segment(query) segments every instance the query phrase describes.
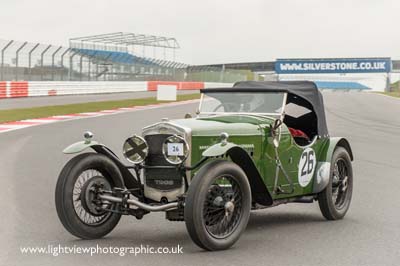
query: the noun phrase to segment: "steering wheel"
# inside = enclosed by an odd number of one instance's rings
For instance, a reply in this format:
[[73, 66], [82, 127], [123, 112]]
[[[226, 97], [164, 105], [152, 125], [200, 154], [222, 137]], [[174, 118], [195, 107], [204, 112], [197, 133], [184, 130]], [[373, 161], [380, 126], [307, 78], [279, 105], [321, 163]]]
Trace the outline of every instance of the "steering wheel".
[[[229, 111], [233, 110], [237, 107], [236, 104], [232, 103], [222, 103], [220, 104], [216, 107], [214, 108], [213, 112], [215, 112], [222, 107], [224, 107], [224, 109], [228, 109]], [[226, 108], [230, 106], [234, 108]]]

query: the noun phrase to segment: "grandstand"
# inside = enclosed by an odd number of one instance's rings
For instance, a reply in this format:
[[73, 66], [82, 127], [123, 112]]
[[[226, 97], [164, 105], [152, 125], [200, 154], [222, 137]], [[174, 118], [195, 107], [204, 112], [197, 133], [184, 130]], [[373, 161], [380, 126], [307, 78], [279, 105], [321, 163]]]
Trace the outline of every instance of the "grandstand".
[[[139, 65], [157, 67], [162, 67], [183, 68], [188, 65], [175, 62], [175, 57], [176, 49], [181, 48], [175, 38], [141, 34], [119, 32], [106, 34], [80, 37], [70, 39], [70, 47], [73, 52], [77, 53], [100, 62], [107, 62], [115, 64], [132, 65]], [[148, 46], [153, 50], [153, 57], [146, 57], [145, 51]], [[167, 50], [172, 50], [172, 60], [167, 60]], [[157, 57], [156, 50], [161, 50], [163, 57], [163, 59]], [[142, 55], [138, 55], [140, 50], [142, 50]]]
[[[108, 34], [96, 35], [73, 38], [69, 40], [69, 47], [58, 46], [10, 40], [0, 40], [1, 57], [0, 74], [0, 80], [68, 80], [73, 81], [102, 80], [106, 81], [111, 80], [141, 80], [145, 79], [170, 80], [175, 80], [177, 75], [183, 76], [187, 65], [175, 61], [176, 51], [180, 47], [175, 38], [164, 37], [151, 35], [118, 32]], [[145, 55], [146, 48], [154, 51], [152, 56]]]
[[[120, 32], [71, 38], [69, 42], [72, 55], [86, 61], [86, 69], [82, 70], [82, 63], [77, 64], [81, 78], [83, 73], [87, 74], [89, 80], [94, 77], [96, 79], [103, 78], [105, 80], [129, 80], [142, 79], [145, 75], [150, 79], [172, 79], [167, 76], [175, 75], [178, 69], [184, 69], [187, 65], [175, 61], [176, 49], [181, 48], [175, 38], [141, 34]], [[153, 49], [153, 57], [148, 57], [145, 53], [147, 47]], [[167, 60], [167, 52], [172, 51], [172, 59]], [[157, 50], [162, 52], [163, 58], [157, 55]], [[72, 64], [71, 68], [75, 67]]]
[[247, 79], [250, 71], [246, 70], [228, 70], [218, 67], [201, 67], [195, 68], [176, 60], [176, 54], [180, 46], [175, 38], [122, 32], [70, 38], [68, 47], [0, 39], [0, 80], [51, 81], [129, 81], [152, 80], [199, 81], [224, 82], [233, 82]]

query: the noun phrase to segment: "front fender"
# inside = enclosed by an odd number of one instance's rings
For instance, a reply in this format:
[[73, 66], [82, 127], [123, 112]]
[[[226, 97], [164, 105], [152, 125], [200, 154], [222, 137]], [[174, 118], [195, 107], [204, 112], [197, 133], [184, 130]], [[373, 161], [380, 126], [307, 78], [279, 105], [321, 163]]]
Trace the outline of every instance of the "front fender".
[[[123, 179], [123, 184], [129, 189], [134, 189], [141, 188], [141, 184], [122, 162], [120, 160], [117, 155], [104, 145], [96, 141], [90, 140], [92, 141], [82, 141], [72, 144], [64, 149], [62, 153], [69, 154], [73, 154], [82, 152], [88, 148], [92, 148], [96, 152], [104, 155], [111, 159], [115, 163], [119, 169], [122, 175]], [[133, 194], [138, 197], [142, 196], [135, 191]]]
[[227, 154], [231, 159], [235, 163], [240, 166], [245, 173], [249, 181], [252, 193], [253, 200], [259, 204], [266, 206], [269, 206], [273, 204], [273, 200], [271, 194], [268, 189], [253, 160], [246, 150], [236, 145], [228, 150]]
[[213, 145], [204, 151], [202, 154], [203, 157], [217, 157], [226, 154], [228, 150], [229, 150], [234, 147], [237, 147], [237, 145], [233, 143], [228, 142], [226, 143], [221, 143], [223, 142]]
[[90, 147], [94, 146], [95, 145], [99, 145], [104, 146], [104, 145], [99, 143], [96, 141], [79, 141], [81, 142], [77, 142], [70, 145], [63, 150], [63, 153], [68, 154], [72, 154], [79, 153], [85, 150]]
[[257, 168], [253, 160], [247, 152], [242, 148], [238, 145], [233, 143], [228, 142], [226, 143], [219, 143], [214, 145], [210, 147], [202, 153], [203, 157], [216, 157], [224, 155], [228, 155], [232, 161], [242, 168], [246, 175], [249, 181], [252, 193], [253, 200], [258, 203], [262, 205], [267, 206], [271, 205], [273, 201], [272, 197]]

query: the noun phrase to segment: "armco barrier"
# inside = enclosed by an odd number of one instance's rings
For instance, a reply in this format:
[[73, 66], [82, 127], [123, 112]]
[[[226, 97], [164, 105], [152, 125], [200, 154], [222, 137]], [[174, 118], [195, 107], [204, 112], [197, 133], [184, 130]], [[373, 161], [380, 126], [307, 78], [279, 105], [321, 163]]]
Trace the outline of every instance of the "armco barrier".
[[204, 82], [184, 82], [164, 81], [148, 81], [148, 85], [147, 89], [150, 91], [156, 91], [158, 87], [158, 85], [173, 85], [177, 86], [177, 90], [196, 90], [204, 88], [205, 85]]
[[7, 82], [0, 82], [0, 99], [2, 98], [6, 98], [7, 96]]
[[24, 81], [22, 82], [10, 82], [10, 86], [9, 97], [12, 98], [24, 97], [28, 97], [28, 82]]
[[164, 81], [129, 81], [125, 82], [115, 81], [95, 81], [77, 82], [73, 81], [63, 82], [50, 81], [46, 82], [42, 81], [33, 81], [29, 82], [25, 81], [5, 81], [0, 83], [0, 98], [32, 97], [37, 96], [75, 95], [86, 94], [116, 93], [125, 92], [156, 91], [159, 85], [175, 85], [178, 90], [198, 90], [202, 88], [215, 87], [232, 86], [231, 83], [199, 82], [186, 82]]
[[95, 81], [91, 82], [90, 81], [84, 82], [51, 82], [29, 82], [29, 96], [45, 96], [68, 95], [90, 94], [111, 93], [126, 92], [147, 91], [147, 82], [143, 81], [144, 82], [99, 82]]

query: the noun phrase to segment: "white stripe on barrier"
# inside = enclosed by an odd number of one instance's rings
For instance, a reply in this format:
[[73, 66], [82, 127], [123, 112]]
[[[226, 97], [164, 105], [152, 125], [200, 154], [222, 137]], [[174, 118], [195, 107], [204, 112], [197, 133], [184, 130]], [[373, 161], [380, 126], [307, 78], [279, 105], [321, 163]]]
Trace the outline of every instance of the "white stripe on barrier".
[[10, 82], [6, 82], [6, 96], [7, 98], [10, 97]]
[[96, 81], [78, 82], [73, 81], [71, 82], [36, 82], [32, 81], [34, 82], [29, 82], [29, 96], [41, 96], [64, 95], [93, 94], [106, 93], [134, 92], [143, 91], [147, 91], [147, 82], [117, 82], [119, 81], [111, 82], [100, 82]]
[[234, 83], [229, 83], [213, 82], [205, 82], [204, 85], [205, 88], [211, 88], [228, 87], [232, 87]]

